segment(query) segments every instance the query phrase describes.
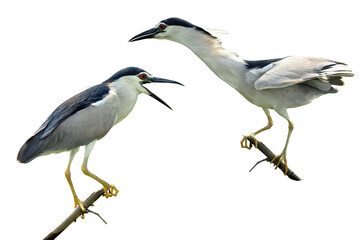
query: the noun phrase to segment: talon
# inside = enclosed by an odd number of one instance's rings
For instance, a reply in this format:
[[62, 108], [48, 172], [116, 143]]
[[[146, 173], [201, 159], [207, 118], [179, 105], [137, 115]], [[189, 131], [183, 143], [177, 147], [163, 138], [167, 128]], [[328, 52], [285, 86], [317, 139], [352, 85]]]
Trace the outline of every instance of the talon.
[[284, 158], [285, 170], [284, 175], [287, 175], [288, 169], [287, 160], [288, 159]]
[[288, 169], [286, 156], [283, 154], [279, 154], [281, 155], [277, 155], [272, 159], [273, 160], [269, 162], [272, 163], [274, 163], [275, 160], [278, 159], [278, 161], [275, 165], [275, 169], [277, 169], [281, 162], [283, 162], [285, 166], [285, 170], [284, 175], [287, 175]]
[[276, 170], [282, 161], [282, 159], [280, 155], [279, 154], [279, 159], [276, 165], [275, 164], [275, 168]]
[[118, 196], [117, 195], [119, 191], [114, 185], [110, 185], [108, 186], [104, 186], [103, 189], [104, 187], [105, 196], [106, 198], [114, 196]]
[[75, 207], [73, 208], [77, 208], [78, 205], [81, 209], [83, 213], [82, 212], [81, 218], [84, 219], [85, 218], [84, 213], [85, 211], [86, 213], [86, 210], [83, 204], [83, 201], [81, 201], [78, 199], [79, 200], [75, 200]]
[[241, 148], [246, 148], [250, 150], [251, 149], [251, 145], [248, 146], [247, 143], [247, 138], [244, 136], [240, 143], [241, 144]]
[[242, 148], [246, 148], [250, 150], [252, 147], [252, 143], [249, 141], [250, 142], [248, 146], [248, 139], [249, 137], [253, 139], [255, 143], [255, 147], [257, 148], [258, 146], [258, 142], [252, 133], [251, 135], [249, 135], [243, 136], [243, 137], [240, 143]]
[[83, 204], [83, 201], [77, 200], [75, 200], [75, 207], [74, 207], [75, 209], [78, 205], [84, 213], [86, 210]]

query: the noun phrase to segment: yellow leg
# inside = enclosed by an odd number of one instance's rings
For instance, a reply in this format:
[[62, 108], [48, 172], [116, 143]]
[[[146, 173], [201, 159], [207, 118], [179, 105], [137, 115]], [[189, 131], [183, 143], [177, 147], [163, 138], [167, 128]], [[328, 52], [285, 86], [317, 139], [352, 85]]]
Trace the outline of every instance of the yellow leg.
[[264, 127], [260, 129], [255, 132], [248, 135], [243, 136], [243, 138], [240, 143], [242, 148], [244, 148], [251, 149], [252, 147], [251, 143], [250, 143], [249, 147], [247, 143], [248, 141], [248, 137], [253, 138], [255, 142], [255, 146], [257, 149], [258, 143], [254, 136], [266, 130], [270, 129], [273, 125], [273, 121], [270, 115], [270, 113], [268, 109], [263, 108], [264, 111], [268, 119], [268, 124]]
[[272, 163], [277, 159], [279, 158], [278, 163], [277, 163], [275, 168], [277, 169], [277, 168], [282, 161], [285, 165], [285, 172], [284, 174], [286, 175], [288, 170], [286, 154], [287, 153], [287, 149], [289, 142], [291, 134], [294, 128], [294, 124], [290, 121], [287, 113], [286, 110], [277, 111], [277, 112], [288, 121], [288, 133], [286, 143], [282, 152], [280, 155], [275, 156], [271, 162]]
[[72, 182], [71, 177], [70, 167], [73, 160], [76, 154], [79, 150], [79, 146], [78, 148], [72, 149], [70, 152], [70, 156], [69, 160], [68, 165], [65, 172], [65, 176], [71, 189], [73, 196], [75, 204], [75, 208], [79, 205], [82, 210], [82, 211], [86, 211], [86, 210], [83, 205], [82, 201], [80, 201], [75, 192], [74, 187]]
[[83, 163], [81, 168], [84, 174], [92, 178], [102, 184], [105, 194], [105, 196], [106, 198], [114, 196], [118, 196], [117, 195], [119, 191], [114, 185], [111, 185], [105, 181], [89, 171], [87, 167], [88, 161], [89, 156], [95, 144], [96, 140], [94, 140], [94, 141], [87, 145], [86, 144], [85, 150], [85, 154]]

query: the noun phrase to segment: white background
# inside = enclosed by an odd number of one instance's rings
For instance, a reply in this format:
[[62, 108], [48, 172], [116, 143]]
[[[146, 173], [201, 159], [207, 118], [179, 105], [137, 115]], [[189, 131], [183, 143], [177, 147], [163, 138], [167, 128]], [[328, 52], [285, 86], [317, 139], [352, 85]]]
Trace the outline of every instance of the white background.
[[[1, 239], [42, 239], [62, 221], [73, 209], [73, 198], [64, 175], [69, 153], [41, 157], [26, 165], [16, 162], [17, 151], [58, 105], [79, 91], [103, 81], [120, 69], [129, 66], [138, 66], [157, 76], [184, 82], [185, 87], [166, 84], [155, 84], [148, 87], [174, 108], [172, 112], [146, 95], [141, 95], [132, 113], [96, 145], [90, 158], [89, 169], [109, 182], [115, 184], [120, 191], [118, 197], [98, 200], [93, 210], [100, 213], [109, 224], [104, 224], [95, 216], [90, 214], [70, 226], [58, 239], [158, 239], [361, 239], [361, 201], [361, 93], [361, 13], [358, 1], [224, 1], [204, 1], [9, 1], [0, 3], [1, 154], [0, 171], [1, 196], [0, 203]], [[262, 59], [296, 55], [323, 57], [348, 63], [357, 76], [346, 80], [339, 93], [321, 97], [308, 106], [290, 110], [289, 114], [295, 126], [288, 151], [288, 166], [305, 180], [298, 182], [292, 181], [266, 163], [260, 165], [252, 173], [247, 172], [263, 155], [256, 150], [241, 149], [239, 143], [243, 135], [259, 129], [266, 124], [266, 117], [261, 109], [249, 103], [233, 89], [219, 79], [188, 49], [174, 42], [151, 40], [129, 43], [131, 37], [156, 25], [159, 21], [175, 15], [202, 27], [226, 30], [229, 35], [219, 35], [226, 49], [238, 53], [242, 59]], [[287, 122], [273, 112], [274, 127], [257, 137], [277, 154], [283, 149], [287, 133]], [[72, 166], [72, 177], [78, 196], [82, 199], [102, 187], [80, 171], [83, 149], [78, 154]]]

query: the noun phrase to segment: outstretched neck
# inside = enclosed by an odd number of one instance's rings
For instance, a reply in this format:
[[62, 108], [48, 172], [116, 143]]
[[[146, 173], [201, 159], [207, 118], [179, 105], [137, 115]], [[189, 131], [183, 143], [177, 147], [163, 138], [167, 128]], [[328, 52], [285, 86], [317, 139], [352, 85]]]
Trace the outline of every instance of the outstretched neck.
[[226, 51], [222, 46], [220, 40], [212, 36], [196, 32], [192, 32], [186, 35], [181, 41], [175, 41], [182, 44], [187, 47], [199, 57], [216, 75], [235, 89], [239, 89], [243, 83], [245, 78], [245, 70], [244, 63], [236, 54]]

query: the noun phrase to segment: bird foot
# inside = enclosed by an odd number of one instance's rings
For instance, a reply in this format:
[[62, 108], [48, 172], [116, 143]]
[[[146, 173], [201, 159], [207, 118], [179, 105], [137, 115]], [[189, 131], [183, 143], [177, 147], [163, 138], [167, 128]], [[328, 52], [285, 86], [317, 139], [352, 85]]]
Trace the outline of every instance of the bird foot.
[[255, 143], [255, 147], [257, 148], [258, 146], [258, 142], [256, 138], [255, 139], [254, 134], [249, 134], [251, 135], [247, 135], [243, 136], [243, 138], [240, 143], [242, 148], [246, 148], [250, 150], [252, 147], [252, 145], [250, 141], [249, 142], [249, 146], [248, 143], [248, 138], [252, 138], [253, 139]]
[[73, 208], [77, 208], [78, 205], [81, 209], [83, 213], [82, 212], [81, 218], [83, 219], [85, 218], [84, 213], [85, 211], [86, 213], [86, 210], [83, 204], [83, 201], [78, 200], [80, 199], [75, 199], [75, 207]]
[[279, 155], [276, 155], [270, 162], [270, 163], [274, 163], [274, 160], [275, 162], [278, 158], [278, 161], [276, 165], [275, 164], [275, 169], [277, 169], [281, 162], [283, 162], [285, 166], [285, 170], [284, 175], [286, 175], [288, 171], [287, 161], [286, 157], [284, 153], [283, 153]]
[[110, 185], [106, 186], [103, 186], [105, 194], [105, 196], [106, 198], [114, 196], [118, 196], [117, 195], [119, 191], [114, 185]]
[[75, 199], [75, 207], [74, 207], [75, 209], [78, 205], [84, 213], [86, 210], [83, 204], [83, 201], [78, 200], [80, 199]]

